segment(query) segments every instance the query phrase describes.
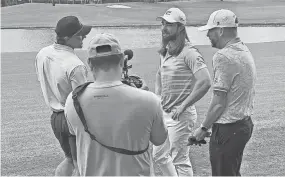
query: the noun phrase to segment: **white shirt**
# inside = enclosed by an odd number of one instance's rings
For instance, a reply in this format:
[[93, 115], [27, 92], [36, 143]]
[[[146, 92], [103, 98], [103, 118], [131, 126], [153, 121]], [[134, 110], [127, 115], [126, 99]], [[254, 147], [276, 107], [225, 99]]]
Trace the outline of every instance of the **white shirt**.
[[[109, 146], [136, 151], [145, 149], [150, 141], [155, 145], [161, 145], [166, 139], [168, 135], [166, 127], [163, 118], [163, 113], [160, 99], [153, 93], [128, 86], [119, 81], [113, 83], [101, 84], [94, 83], [90, 84], [79, 98], [80, 104], [84, 113], [89, 131], [102, 143]], [[131, 155], [126, 155], [111, 151], [90, 138], [89, 134], [86, 133], [73, 104], [72, 95], [70, 94], [67, 99], [65, 109], [65, 114], [71, 134], [76, 135], [77, 161], [80, 175], [85, 176], [150, 176], [150, 152], [148, 151], [142, 154], [133, 156]]]
[[37, 76], [40, 83], [43, 95], [46, 103], [52, 111], [56, 112], [63, 111], [64, 109], [66, 99], [70, 92], [77, 86], [86, 82], [87, 82], [87, 69], [83, 62], [78, 58], [73, 49], [67, 46], [62, 45], [58, 44], [54, 44], [40, 50], [36, 57], [35, 65], [36, 69]]

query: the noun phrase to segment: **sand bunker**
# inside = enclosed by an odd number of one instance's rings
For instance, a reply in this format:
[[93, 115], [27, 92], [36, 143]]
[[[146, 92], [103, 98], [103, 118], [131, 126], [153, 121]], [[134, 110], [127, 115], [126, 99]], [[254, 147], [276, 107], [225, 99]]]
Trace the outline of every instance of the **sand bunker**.
[[131, 8], [131, 7], [123, 5], [116, 4], [118, 5], [111, 5], [106, 7], [111, 8], [125, 8], [123, 9], [127, 8]]

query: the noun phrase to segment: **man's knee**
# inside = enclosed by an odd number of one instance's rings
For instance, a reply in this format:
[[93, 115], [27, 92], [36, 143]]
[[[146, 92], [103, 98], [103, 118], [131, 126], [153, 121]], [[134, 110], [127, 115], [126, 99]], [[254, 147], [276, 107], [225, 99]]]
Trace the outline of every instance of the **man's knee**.
[[173, 142], [171, 142], [171, 154], [175, 162], [176, 161], [181, 161], [185, 160], [185, 161], [189, 159], [189, 152], [190, 148], [188, 145], [187, 147], [189, 134], [188, 135], [184, 134], [186, 135], [181, 135], [173, 140]]

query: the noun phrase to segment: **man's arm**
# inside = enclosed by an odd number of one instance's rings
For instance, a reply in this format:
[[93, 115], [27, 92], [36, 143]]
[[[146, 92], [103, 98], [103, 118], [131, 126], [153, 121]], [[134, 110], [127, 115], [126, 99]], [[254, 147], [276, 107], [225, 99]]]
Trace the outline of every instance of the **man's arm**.
[[70, 149], [72, 157], [74, 167], [76, 175], [77, 174], [79, 174], [78, 166], [77, 161], [77, 151], [76, 140], [76, 136], [75, 136], [71, 126], [68, 120], [67, 120], [70, 133], [68, 140], [69, 140]]
[[87, 80], [87, 75], [88, 73], [87, 69], [84, 65], [80, 65], [76, 67], [72, 70], [72, 71], [70, 75], [70, 79], [72, 87], [72, 89], [73, 91], [76, 87], [85, 83], [89, 80]]
[[207, 68], [202, 68], [204, 69], [201, 69], [194, 74], [194, 76], [196, 80], [195, 84], [192, 91], [188, 97], [185, 100], [182, 104], [182, 105], [184, 108], [185, 109], [190, 106], [194, 104], [198, 101], [207, 93], [211, 86], [211, 82], [210, 75]]
[[75, 171], [74, 171], [75, 176], [79, 176], [79, 173], [77, 161], [77, 155], [76, 138], [75, 133], [73, 129], [72, 124], [71, 125], [68, 115], [69, 117], [70, 112], [70, 108], [72, 101], [70, 100], [71, 94], [70, 94], [67, 99], [65, 106], [65, 110], [64, 110], [67, 123], [69, 131], [69, 141], [70, 149], [72, 157], [74, 167]]
[[215, 90], [213, 92], [213, 96], [207, 113], [206, 117], [202, 124], [202, 126], [206, 127], [207, 128], [211, 128], [213, 123], [217, 121], [220, 117], [224, 111], [226, 107], [227, 101], [227, 92]]
[[192, 91], [182, 104], [182, 108], [186, 109], [188, 107], [194, 104], [199, 100], [207, 93], [211, 86], [211, 80], [209, 72], [207, 68], [207, 66], [204, 59], [198, 50], [196, 50], [190, 49], [186, 54], [185, 59], [184, 59], [186, 64], [194, 74], [195, 79], [196, 81]]
[[227, 94], [230, 90], [232, 83], [234, 79], [238, 74], [237, 68], [234, 63], [235, 62], [231, 62], [228, 58], [221, 54], [215, 54], [213, 60], [214, 75], [213, 84], [213, 95], [212, 100], [207, 113], [206, 117], [203, 122], [200, 128], [197, 129], [194, 133], [194, 135], [198, 141], [204, 139], [205, 136], [207, 132], [203, 130], [202, 131], [202, 126], [207, 128], [211, 128], [213, 123], [217, 121], [221, 116], [225, 110], [227, 105]]
[[41, 79], [40, 78], [39, 66], [38, 66], [40, 61], [40, 57], [43, 57], [40, 55], [40, 51], [36, 56], [35, 63], [35, 69], [37, 77], [37, 79], [40, 83]]
[[161, 73], [159, 68], [156, 74], [155, 90], [155, 94], [160, 96], [161, 94]]
[[75, 176], [79, 176], [79, 171], [77, 161], [77, 152], [76, 147], [77, 149], [76, 144], [76, 136], [74, 135], [70, 135], [69, 138], [69, 142], [72, 158], [75, 171]]
[[237, 68], [234, 62], [231, 62], [228, 58], [221, 54], [216, 54], [213, 59], [214, 76], [213, 87], [214, 92], [213, 93], [213, 97], [207, 114], [206, 118], [202, 124], [204, 126], [208, 128], [210, 128], [214, 122], [216, 122], [220, 117], [224, 111], [226, 107], [227, 103], [227, 93], [229, 92], [233, 82], [235, 78], [238, 74]]
[[[85, 66], [81, 65], [79, 65], [73, 69], [70, 75], [70, 79], [72, 87], [72, 91], [73, 90], [80, 85], [81, 85], [87, 82], [87, 76], [88, 72]], [[79, 176], [79, 173], [77, 161], [77, 156], [76, 137], [73, 132], [72, 127], [68, 121], [67, 119], [69, 129], [70, 131], [69, 143], [73, 160], [73, 162], [75, 170], [75, 176]], [[67, 117], [67, 114], [66, 115]]]
[[207, 131], [203, 130], [202, 127], [206, 127], [208, 129], [212, 127], [213, 123], [217, 121], [223, 113], [226, 107], [227, 101], [227, 92], [218, 90], [214, 90], [213, 93], [213, 97], [210, 104], [206, 117], [199, 128], [196, 129], [193, 136], [195, 137], [197, 141], [203, 140], [207, 134]]
[[178, 108], [171, 118], [175, 120], [180, 118], [179, 117], [181, 113], [182, 114], [187, 108], [188, 107], [194, 104], [204, 96], [208, 91], [211, 86], [211, 81], [209, 72], [203, 58], [199, 52], [194, 50], [189, 50], [184, 59], [185, 63], [190, 69], [194, 74], [195, 79], [196, 81], [192, 91], [189, 95]]

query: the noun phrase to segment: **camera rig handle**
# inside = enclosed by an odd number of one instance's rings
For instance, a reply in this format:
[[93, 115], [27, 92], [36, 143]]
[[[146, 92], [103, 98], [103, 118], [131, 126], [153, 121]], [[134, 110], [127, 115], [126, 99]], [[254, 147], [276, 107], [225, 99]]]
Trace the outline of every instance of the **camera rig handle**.
[[139, 88], [146, 90], [150, 90], [149, 89], [146, 85], [145, 86], [143, 80], [138, 76], [132, 75], [128, 75], [128, 70], [132, 68], [132, 65], [128, 65], [128, 61], [132, 59], [133, 55], [133, 54], [132, 50], [125, 50], [124, 53], [125, 54], [124, 59], [124, 63], [122, 77], [122, 81], [123, 83], [134, 87]]

